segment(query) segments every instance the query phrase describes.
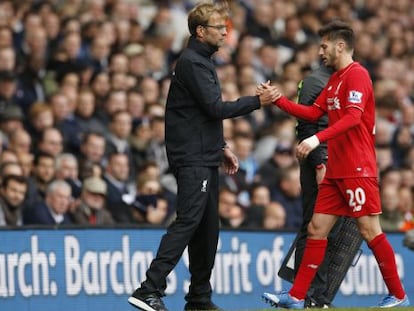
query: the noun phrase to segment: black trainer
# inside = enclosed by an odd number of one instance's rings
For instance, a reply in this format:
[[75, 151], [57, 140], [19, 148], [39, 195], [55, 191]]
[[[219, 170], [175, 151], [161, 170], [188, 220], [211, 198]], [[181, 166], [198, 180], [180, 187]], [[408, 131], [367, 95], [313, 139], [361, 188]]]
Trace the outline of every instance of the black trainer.
[[155, 294], [151, 294], [141, 295], [135, 292], [128, 298], [128, 302], [135, 307], [141, 310], [148, 311], [168, 311], [163, 302], [159, 296]]
[[304, 304], [305, 309], [313, 309], [311, 308], [323, 309], [334, 308], [334, 306], [332, 304], [324, 302], [319, 302], [317, 301], [313, 298], [306, 297], [305, 300], [305, 306]]
[[187, 302], [185, 305], [184, 310], [186, 311], [211, 310], [220, 311], [224, 311], [212, 302], [210, 301], [208, 302], [203, 302], [205, 303], [197, 302]]

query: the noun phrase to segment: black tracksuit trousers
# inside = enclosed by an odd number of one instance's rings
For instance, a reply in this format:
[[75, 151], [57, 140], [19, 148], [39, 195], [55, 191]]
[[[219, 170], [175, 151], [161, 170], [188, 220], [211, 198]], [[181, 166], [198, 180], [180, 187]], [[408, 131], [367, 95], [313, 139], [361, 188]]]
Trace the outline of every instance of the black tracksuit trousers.
[[162, 237], [156, 257], [152, 262], [146, 274], [146, 278], [138, 292], [142, 294], [155, 293], [163, 297], [166, 286], [166, 279], [168, 275], [175, 267], [188, 245], [189, 269], [191, 276], [191, 283], [189, 292], [186, 296], [186, 301], [197, 302], [206, 302], [211, 300], [211, 291], [210, 278], [216, 255], [219, 231], [218, 200], [218, 167], [195, 167], [180, 167], [175, 171], [178, 187], [176, 212], [178, 217], [168, 228], [166, 234]]

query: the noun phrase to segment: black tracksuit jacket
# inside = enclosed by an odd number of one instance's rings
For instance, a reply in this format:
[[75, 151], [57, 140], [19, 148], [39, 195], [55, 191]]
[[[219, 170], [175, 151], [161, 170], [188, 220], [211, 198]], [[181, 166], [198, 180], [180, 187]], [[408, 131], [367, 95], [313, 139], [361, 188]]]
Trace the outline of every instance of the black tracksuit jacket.
[[224, 141], [222, 120], [228, 118], [244, 115], [260, 107], [260, 102], [258, 96], [244, 96], [233, 102], [223, 102], [221, 98], [221, 88], [214, 64], [211, 59], [212, 54], [218, 50], [191, 37], [187, 48], [183, 50], [176, 64], [169, 91], [166, 107], [166, 122], [165, 131], [167, 155], [170, 167], [173, 171], [177, 168], [185, 166], [219, 166], [222, 161]]

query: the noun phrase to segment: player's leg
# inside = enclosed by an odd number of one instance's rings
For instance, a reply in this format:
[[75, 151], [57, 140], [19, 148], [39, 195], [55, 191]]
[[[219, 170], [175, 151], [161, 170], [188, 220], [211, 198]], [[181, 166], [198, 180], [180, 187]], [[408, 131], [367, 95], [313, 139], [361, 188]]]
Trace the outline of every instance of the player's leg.
[[381, 212], [381, 207], [378, 183], [377, 178], [352, 178], [343, 181], [341, 186], [342, 192], [348, 196], [350, 212], [357, 220], [357, 225], [362, 236], [372, 251], [377, 261], [385, 283], [389, 291], [389, 295], [380, 304], [381, 307], [405, 306], [409, 303], [399, 277], [397, 270], [394, 251], [386, 236], [382, 231], [379, 220], [379, 215]]
[[315, 213], [309, 225], [309, 236], [307, 240], [302, 261], [292, 287], [289, 292], [283, 292], [276, 294], [264, 293], [263, 296], [264, 300], [273, 306], [291, 309], [300, 309], [304, 308], [304, 300], [305, 298], [311, 283], [314, 278], [317, 271], [324, 258], [327, 245], [327, 237], [331, 229], [337, 220], [337, 216], [333, 215]]
[[308, 227], [308, 236], [303, 258], [292, 287], [289, 293], [283, 292], [275, 295], [266, 293], [263, 296], [266, 302], [280, 307], [291, 308], [297, 308], [304, 307], [304, 299], [319, 267], [323, 260], [326, 251], [327, 243], [327, 237], [330, 231], [336, 222], [338, 216], [332, 215], [331, 211], [343, 208], [345, 203], [341, 194], [338, 190], [336, 182], [326, 179], [320, 185], [318, 196], [315, 207], [315, 212]]
[[378, 215], [371, 215], [369, 216], [363, 216], [358, 218], [357, 221], [358, 226], [363, 237], [372, 251], [377, 261], [383, 278], [389, 292], [389, 294], [379, 305], [383, 307], [406, 306], [409, 305], [409, 302], [399, 277], [396, 264], [394, 251], [385, 234], [381, 229]]

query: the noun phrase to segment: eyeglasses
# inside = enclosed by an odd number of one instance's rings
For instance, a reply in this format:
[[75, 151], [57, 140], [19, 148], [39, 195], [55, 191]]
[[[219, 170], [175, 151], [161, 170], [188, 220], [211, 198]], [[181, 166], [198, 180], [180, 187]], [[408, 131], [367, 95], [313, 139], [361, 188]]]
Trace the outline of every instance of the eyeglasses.
[[206, 24], [201, 26], [206, 27], [213, 28], [220, 31], [222, 31], [227, 30], [227, 26], [225, 25], [210, 25]]

